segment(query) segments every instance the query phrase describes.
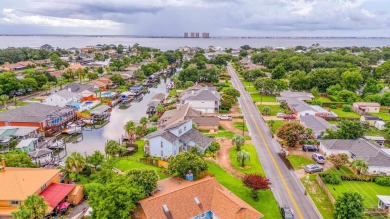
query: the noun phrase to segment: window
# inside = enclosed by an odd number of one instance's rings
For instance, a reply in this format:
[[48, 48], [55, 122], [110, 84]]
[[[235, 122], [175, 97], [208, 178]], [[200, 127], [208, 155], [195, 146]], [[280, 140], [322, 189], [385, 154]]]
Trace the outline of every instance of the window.
[[10, 201], [10, 205], [20, 205], [20, 201], [12, 200]]

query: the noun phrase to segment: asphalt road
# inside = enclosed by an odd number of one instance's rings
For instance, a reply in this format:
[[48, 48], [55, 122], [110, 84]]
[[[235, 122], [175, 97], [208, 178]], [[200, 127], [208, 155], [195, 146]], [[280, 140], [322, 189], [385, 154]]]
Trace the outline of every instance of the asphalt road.
[[280, 206], [286, 205], [293, 209], [293, 211], [295, 218], [315, 219], [322, 218], [309, 196], [304, 196], [304, 188], [298, 177], [294, 173], [294, 172], [288, 169], [278, 154], [281, 150], [281, 148], [277, 141], [272, 136], [270, 130], [264, 121], [261, 115], [250, 96], [239, 79], [233, 67], [229, 64], [227, 68], [231, 76], [233, 87], [240, 91], [239, 103], [250, 132], [251, 137], [266, 175], [266, 177], [270, 179], [271, 185], [274, 195]]

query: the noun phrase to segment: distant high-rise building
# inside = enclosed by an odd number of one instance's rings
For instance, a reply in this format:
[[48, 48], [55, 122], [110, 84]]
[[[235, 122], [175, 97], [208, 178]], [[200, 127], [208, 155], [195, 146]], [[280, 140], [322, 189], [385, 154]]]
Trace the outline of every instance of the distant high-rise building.
[[196, 33], [196, 38], [199, 38], [200, 36], [200, 35], [197, 31]]
[[195, 36], [195, 32], [191, 32], [191, 38], [195, 38], [196, 34]]
[[209, 33], [204, 32], [203, 34], [202, 32], [202, 38], [209, 38], [210, 37]]
[[188, 38], [189, 36], [188, 32], [185, 32], [184, 34], [184, 38]]

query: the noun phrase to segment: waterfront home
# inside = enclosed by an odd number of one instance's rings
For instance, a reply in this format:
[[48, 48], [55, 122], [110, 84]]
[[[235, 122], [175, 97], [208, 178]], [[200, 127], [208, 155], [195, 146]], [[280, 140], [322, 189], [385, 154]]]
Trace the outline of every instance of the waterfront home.
[[90, 81], [89, 84], [94, 85], [94, 86], [99, 88], [101, 90], [105, 91], [110, 88], [114, 86], [114, 84], [110, 79], [103, 77], [101, 77], [95, 80]]
[[164, 128], [169, 126], [172, 124], [186, 120], [187, 120], [191, 119], [194, 124], [195, 122], [197, 129], [202, 130], [210, 130], [217, 131], [219, 126], [220, 121], [218, 117], [204, 116], [202, 116], [202, 113], [190, 107], [189, 103], [185, 103], [187, 104], [177, 106], [177, 108], [172, 110], [165, 111], [163, 115], [159, 118], [158, 123], [159, 128]]
[[51, 149], [45, 148], [40, 148], [42, 149], [37, 149], [28, 153], [28, 154], [32, 160], [33, 163], [42, 166], [51, 163], [54, 161], [53, 152]]
[[354, 104], [353, 102], [352, 108], [354, 111], [362, 115], [362, 114], [369, 113], [379, 113], [380, 109], [380, 104], [375, 102], [355, 102]]
[[45, 135], [51, 135], [57, 132], [62, 130], [68, 122], [74, 121], [76, 117], [75, 112], [72, 108], [68, 107], [60, 107], [47, 105], [36, 103], [30, 103], [30, 104], [23, 106], [17, 108], [13, 110], [10, 110], [0, 113], [0, 127], [4, 126], [29, 127], [35, 127], [45, 133]]
[[366, 171], [370, 174], [386, 174], [390, 175], [390, 149], [388, 149], [381, 147], [376, 143], [362, 138], [357, 139], [333, 139], [321, 140], [319, 148], [324, 152], [325, 156], [329, 156], [333, 154], [338, 154], [343, 153], [348, 155], [350, 161], [360, 159], [366, 161], [368, 165], [368, 170]]
[[56, 92], [48, 96], [44, 99], [42, 103], [46, 105], [56, 106], [61, 107], [63, 107], [70, 104], [74, 102], [79, 102], [81, 99], [81, 97], [75, 93], [72, 92], [66, 89], [63, 89], [63, 90]]
[[183, 91], [180, 97], [180, 104], [184, 104], [189, 103], [190, 106], [194, 109], [202, 112], [203, 113], [218, 113], [220, 104], [221, 96], [219, 92], [217, 92], [215, 87], [209, 87], [207, 86], [203, 87], [199, 85], [195, 85], [195, 86], [189, 88], [185, 91]]
[[263, 218], [262, 214], [234, 194], [219, 183], [214, 177], [206, 176], [207, 177], [194, 181], [190, 181], [175, 177], [165, 179], [158, 181], [158, 190], [152, 195], [139, 201], [136, 208], [132, 213], [132, 216], [141, 219], [193, 218], [194, 219], [200, 219], [204, 218], [209, 219], [213, 218], [224, 219], [236, 219], [240, 218], [251, 219], [258, 219]]
[[34, 195], [39, 195], [44, 198], [45, 201], [48, 205], [46, 211], [47, 214], [57, 210], [57, 207], [62, 203], [66, 202], [77, 205], [83, 200], [83, 187], [80, 185], [60, 183], [65, 179], [59, 169], [33, 168], [19, 168], [7, 167], [4, 159], [0, 167], [0, 181], [2, 185], [0, 187], [0, 218], [12, 218], [11, 213], [18, 210], [18, 207], [21, 206], [28, 196]]
[[36, 138], [27, 138], [29, 139], [25, 139], [19, 142], [15, 148], [18, 149], [20, 149], [26, 153], [32, 152], [33, 151], [37, 148], [38, 144], [38, 139]]
[[94, 92], [98, 87], [95, 86], [90, 84], [83, 84], [75, 83], [76, 82], [69, 84], [64, 87], [64, 89], [66, 89], [74, 93], [76, 93], [78, 94], [86, 90], [91, 91], [89, 92]]
[[27, 127], [19, 126], [21, 127], [15, 126], [2, 126], [4, 127], [0, 127], [0, 140], [8, 139], [13, 138], [19, 139], [36, 138], [40, 136], [37, 127]]
[[182, 151], [189, 151], [191, 147], [197, 146], [200, 150], [204, 152], [209, 147], [213, 140], [209, 137], [204, 135], [197, 130], [192, 128], [192, 120], [187, 120], [185, 121], [179, 122], [170, 126], [152, 133], [144, 137], [148, 142], [144, 148], [145, 153], [151, 156], [167, 159], [172, 156], [176, 155]]
[[143, 85], [136, 85], [131, 87], [130, 88], [130, 92], [132, 92], [132, 95], [136, 96], [142, 93], [143, 89]]
[[157, 93], [157, 94], [153, 96], [147, 105], [148, 109], [147, 107], [147, 112], [148, 114], [152, 114], [153, 115], [155, 113], [156, 109], [155, 109], [157, 105], [162, 104], [164, 102], [165, 98], [165, 94], [161, 93]]

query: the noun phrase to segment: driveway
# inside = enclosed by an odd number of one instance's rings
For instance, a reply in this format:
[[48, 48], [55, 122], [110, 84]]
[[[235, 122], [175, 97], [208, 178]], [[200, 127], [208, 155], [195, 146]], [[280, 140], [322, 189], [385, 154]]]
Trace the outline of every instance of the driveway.
[[227, 69], [231, 76], [233, 87], [240, 91], [239, 104], [240, 102], [240, 108], [243, 113], [247, 123], [253, 143], [255, 147], [267, 177], [271, 180], [273, 187], [273, 192], [276, 199], [280, 205], [286, 205], [294, 209], [295, 214], [295, 218], [304, 218], [311, 219], [322, 218], [310, 197], [304, 195], [305, 188], [304, 187], [294, 172], [288, 169], [278, 154], [280, 151], [280, 146], [272, 136], [270, 130], [252, 100], [250, 96], [245, 90], [235, 71], [229, 63]]

